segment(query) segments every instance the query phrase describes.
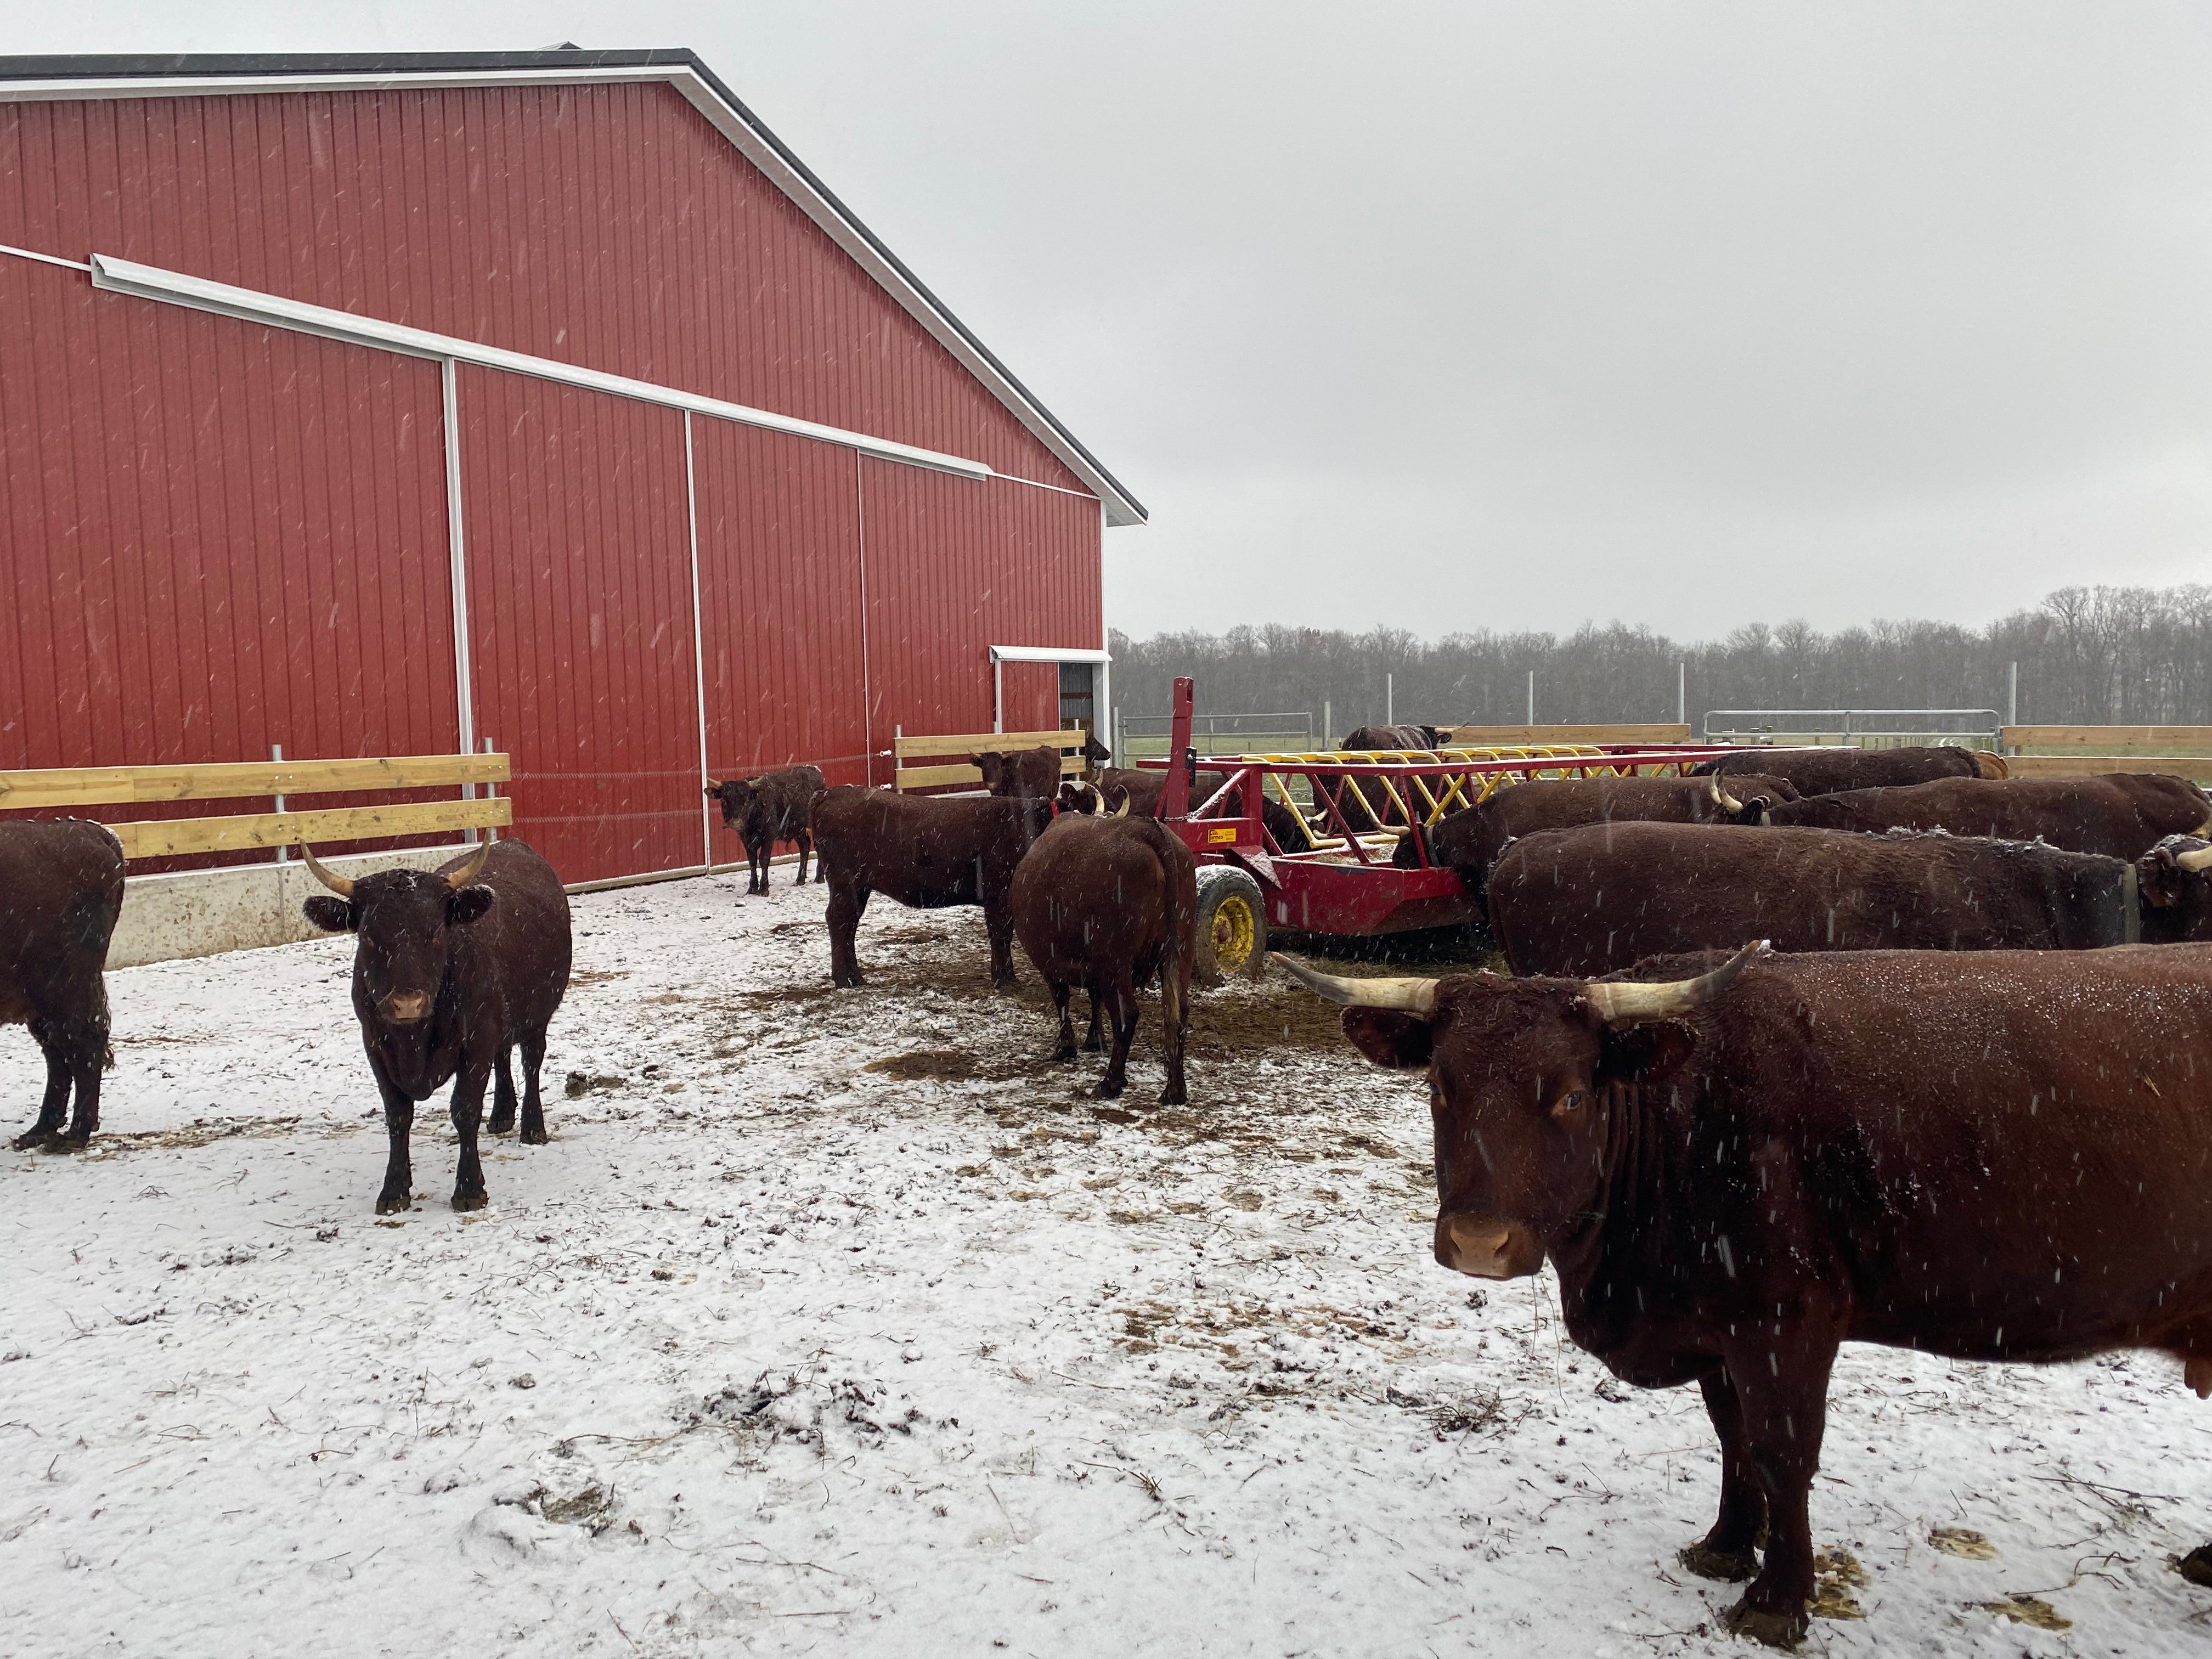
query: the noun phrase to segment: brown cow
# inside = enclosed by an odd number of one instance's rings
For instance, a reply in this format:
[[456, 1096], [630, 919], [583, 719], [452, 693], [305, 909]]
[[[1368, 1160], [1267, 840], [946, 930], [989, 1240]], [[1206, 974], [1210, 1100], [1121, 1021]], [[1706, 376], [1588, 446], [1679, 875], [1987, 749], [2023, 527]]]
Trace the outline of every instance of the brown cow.
[[[1102, 771], [1096, 781], [1104, 810], [1117, 811], [1124, 805], [1138, 817], [1158, 817], [1164, 798], [1168, 774], [1161, 769], [1109, 769]], [[1307, 821], [1294, 806], [1263, 793], [1260, 814], [1264, 828], [1283, 854], [1312, 851], [1315, 844]], [[1228, 774], [1200, 769], [1188, 798], [1189, 806], [1199, 806], [1230, 781]], [[1242, 813], [1241, 789], [1231, 793], [1226, 804], [1232, 815]]]
[[[1784, 1645], [1803, 1637], [1814, 1576], [1808, 1497], [1820, 1449], [1828, 1377], [1840, 1342], [1868, 1342], [1976, 1361], [2062, 1362], [2119, 1347], [2170, 1352], [2201, 1397], [2212, 1391], [2212, 946], [2177, 945], [2074, 954], [1886, 952], [1753, 959], [1747, 949], [1715, 970], [1659, 984], [1505, 979], [1337, 980], [1292, 964], [1299, 980], [1346, 1008], [1346, 1035], [1371, 1060], [1427, 1070], [1435, 1132], [1437, 1261], [1462, 1273], [1504, 1279], [1556, 1267], [1567, 1334], [1626, 1382], [1648, 1388], [1699, 1383], [1723, 1456], [1718, 1518], [1682, 1563], [1704, 1577], [1753, 1582], [1727, 1618], [1736, 1631]], [[2210, 1544], [2179, 1564], [2196, 1583], [2212, 1581]]]
[[[986, 792], [995, 796], [1024, 799], [1052, 799], [1058, 793], [1062, 778], [1060, 748], [1054, 744], [1045, 744], [1018, 751], [989, 750], [970, 755], [969, 761], [980, 769]], [[1079, 755], [1087, 773], [1094, 772], [1111, 757], [1111, 751], [1087, 730]]]
[[496, 1136], [515, 1128], [517, 1103], [510, 1055], [519, 1046], [525, 1072], [519, 1139], [532, 1145], [547, 1141], [539, 1081], [548, 1026], [565, 995], [572, 960], [571, 916], [565, 890], [549, 864], [527, 844], [512, 840], [483, 844], [431, 871], [391, 869], [350, 879], [334, 876], [302, 845], [307, 867], [331, 892], [308, 898], [302, 908], [309, 921], [326, 931], [357, 933], [351, 995], [371, 1069], [385, 1106], [389, 1145], [386, 1174], [376, 1205], [378, 1214], [407, 1211], [412, 1202], [410, 1138], [416, 1104], [452, 1081], [450, 1115], [460, 1143], [452, 1207], [471, 1212], [489, 1201], [477, 1146], [483, 1093], [493, 1082], [495, 1099], [489, 1130]]
[[1542, 831], [1515, 842], [1493, 865], [1485, 894], [1491, 927], [1516, 975], [1591, 975], [1621, 969], [1645, 956], [1715, 947], [1756, 933], [1785, 951], [2083, 949], [2129, 942], [2136, 921], [2131, 870], [2124, 862], [2031, 843], [1909, 832], [1877, 836], [1802, 830], [1743, 830], [1723, 825], [1627, 823]]
[[1746, 808], [1738, 794], [1754, 799], [1790, 800], [1797, 798], [1796, 790], [1782, 779], [1732, 776], [1724, 782], [1708, 777], [1607, 777], [1577, 780], [1535, 780], [1500, 788], [1474, 807], [1449, 814], [1431, 828], [1418, 827], [1401, 837], [1393, 862], [1401, 867], [1416, 867], [1415, 838], [1426, 836], [1431, 864], [1456, 870], [1471, 893], [1480, 896], [1495, 859], [1510, 840], [1540, 830], [1593, 823], [1635, 821], [1685, 823], [1734, 822]]
[[1435, 751], [1438, 747], [1443, 735], [1438, 727], [1429, 725], [1363, 726], [1349, 733], [1335, 752], [1380, 751], [1384, 752]]
[[2148, 943], [2212, 942], [2212, 843], [2196, 835], [2166, 837], [2136, 862], [2142, 939]]
[[878, 890], [908, 907], [927, 908], [975, 904], [983, 908], [994, 985], [1014, 983], [1008, 894], [1015, 868], [1052, 816], [1052, 801], [986, 796], [912, 797], [886, 790], [842, 786], [823, 790], [812, 803], [813, 833], [830, 889], [826, 915], [834, 986], [848, 988], [863, 983], [854, 943], [857, 926], [870, 896]]
[[1911, 786], [1845, 791], [1766, 805], [1759, 820], [1775, 826], [1875, 831], [1891, 829], [1943, 830], [1952, 834], [2024, 841], [2039, 838], [2066, 850], [2134, 860], [2169, 835], [2202, 833], [2212, 827], [2212, 805], [2194, 784], [2178, 776], [2114, 774], [2073, 778], [1994, 780], [1951, 779]]
[[[707, 783], [705, 797], [720, 802], [725, 827], [738, 832], [748, 854], [749, 895], [769, 892], [769, 868], [775, 843], [795, 841], [799, 849], [795, 886], [806, 884], [808, 859], [812, 845], [809, 812], [812, 799], [826, 787], [820, 768], [808, 763], [744, 779]], [[823, 879], [818, 859], [816, 879]]]
[[114, 1064], [103, 968], [124, 895], [125, 863], [120, 843], [106, 826], [82, 819], [0, 822], [0, 1024], [27, 1024], [46, 1062], [47, 1081], [38, 1118], [13, 1144], [15, 1150], [80, 1151], [99, 1127], [101, 1073]]
[[1944, 778], [2004, 778], [2007, 770], [2002, 757], [1951, 745], [1910, 746], [1878, 750], [1844, 744], [1803, 750], [1779, 750], [1754, 747], [1692, 768], [1698, 775], [1752, 773], [1785, 779], [1803, 796], [1866, 787], [1912, 785]]
[[1042, 834], [1016, 870], [1010, 895], [1014, 926], [1025, 951], [1052, 993], [1059, 1015], [1054, 1060], [1073, 1060], [1077, 1052], [1068, 1008], [1071, 985], [1082, 984], [1089, 994], [1091, 1017], [1084, 1048], [1094, 1053], [1101, 1047], [1101, 1009], [1113, 1022], [1112, 1050], [1097, 1094], [1110, 1099], [1124, 1091], [1127, 1055], [1139, 1017], [1135, 989], [1158, 976], [1161, 983], [1166, 1079], [1159, 1104], [1183, 1104], [1187, 1099], [1184, 1060], [1196, 908], [1195, 862], [1187, 845], [1152, 817], [1130, 817], [1126, 802], [1120, 816], [1102, 817], [1066, 812]]

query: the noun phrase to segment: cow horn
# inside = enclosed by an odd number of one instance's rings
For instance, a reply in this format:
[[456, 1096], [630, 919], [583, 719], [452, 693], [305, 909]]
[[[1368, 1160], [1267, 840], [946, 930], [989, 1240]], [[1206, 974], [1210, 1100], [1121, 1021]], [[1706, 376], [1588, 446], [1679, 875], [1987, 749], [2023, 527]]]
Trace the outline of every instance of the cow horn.
[[470, 884], [481, 873], [494, 843], [488, 837], [479, 844], [472, 858], [462, 866], [447, 873], [446, 878], [452, 888], [457, 890]]
[[2179, 853], [2173, 857], [2176, 866], [2185, 872], [2195, 873], [2212, 867], [2212, 846], [2203, 848]]
[[1433, 1013], [1437, 980], [1407, 977], [1346, 979], [1320, 973], [1293, 956], [1271, 951], [1269, 956], [1305, 987], [1326, 1000], [1344, 1006], [1383, 1008], [1414, 1013], [1426, 1018]]
[[355, 890], [355, 880], [336, 876], [319, 862], [305, 842], [301, 842], [297, 846], [307, 868], [322, 884], [338, 896], [350, 899]]
[[1109, 816], [1117, 818], [1127, 818], [1131, 811], [1132, 801], [1130, 794], [1125, 790], [1122, 794], [1121, 807]]
[[1609, 1023], [1628, 1023], [1677, 1017], [1710, 1000], [1725, 988], [1753, 958], [1771, 948], [1766, 940], [1749, 942], [1720, 967], [1693, 979], [1652, 983], [1591, 983], [1584, 990], [1595, 1009]]
[[1744, 809], [1742, 803], [1728, 794], [1721, 785], [1718, 773], [1711, 776], [1710, 787], [1712, 802], [1724, 811], [1732, 815], [1740, 814]]

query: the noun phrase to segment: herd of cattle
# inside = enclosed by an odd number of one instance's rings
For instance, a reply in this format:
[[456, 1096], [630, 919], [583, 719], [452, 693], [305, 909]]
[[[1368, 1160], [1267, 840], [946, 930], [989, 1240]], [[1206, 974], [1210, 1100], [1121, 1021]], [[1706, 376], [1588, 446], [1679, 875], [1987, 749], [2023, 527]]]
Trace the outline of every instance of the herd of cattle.
[[[1944, 749], [1746, 752], [1683, 776], [1522, 782], [1427, 825], [1400, 823], [1396, 861], [1455, 870], [1512, 970], [1429, 979], [1339, 978], [1277, 957], [1305, 987], [1342, 1006], [1347, 1038], [1377, 1064], [1426, 1071], [1435, 1129], [1438, 1261], [1484, 1278], [1557, 1271], [1570, 1335], [1632, 1384], [1699, 1384], [1723, 1455], [1718, 1518], [1680, 1559], [1701, 1576], [1749, 1583], [1729, 1626], [1785, 1646], [1804, 1637], [1815, 1577], [1808, 1504], [1838, 1346], [1856, 1340], [1978, 1360], [2057, 1361], [2125, 1346], [2172, 1353], [2200, 1398], [2212, 1388], [2212, 803], [2185, 779], [2132, 775], [2015, 781], [1998, 758]], [[708, 786], [763, 892], [774, 846], [793, 841], [825, 886], [833, 984], [860, 985], [854, 931], [873, 892], [913, 907], [981, 906], [994, 983], [1011, 981], [1017, 936], [1055, 1000], [1057, 1060], [1075, 1057], [1070, 989], [1090, 993], [1089, 1049], [1112, 1048], [1102, 1095], [1122, 1090], [1141, 986], [1161, 982], [1167, 1103], [1180, 1102], [1200, 884], [1192, 853], [1157, 817], [1164, 773], [1115, 769], [1094, 740], [1083, 782], [1063, 782], [1058, 750], [976, 756], [988, 793], [933, 799], [824, 783], [812, 767]], [[546, 1139], [538, 1071], [571, 966], [569, 906], [554, 871], [511, 840], [476, 848], [438, 869], [339, 877], [301, 849], [325, 888], [305, 908], [317, 927], [357, 935], [352, 995], [391, 1138], [380, 1213], [410, 1207], [414, 1105], [449, 1084], [460, 1148], [453, 1206], [486, 1202], [477, 1138], [488, 1085], [495, 1133]], [[0, 1023], [28, 1023], [49, 1066], [40, 1115], [16, 1148], [82, 1146], [98, 1126], [100, 1071], [113, 1061], [102, 969], [124, 890], [121, 848], [100, 825], [68, 820], [0, 823]], [[1295, 806], [1267, 800], [1262, 822], [1281, 853], [1312, 850], [1317, 830]], [[1363, 730], [1346, 747], [1432, 747], [1432, 728]], [[2173, 1563], [2192, 1583], [2212, 1585], [2212, 1544]]]

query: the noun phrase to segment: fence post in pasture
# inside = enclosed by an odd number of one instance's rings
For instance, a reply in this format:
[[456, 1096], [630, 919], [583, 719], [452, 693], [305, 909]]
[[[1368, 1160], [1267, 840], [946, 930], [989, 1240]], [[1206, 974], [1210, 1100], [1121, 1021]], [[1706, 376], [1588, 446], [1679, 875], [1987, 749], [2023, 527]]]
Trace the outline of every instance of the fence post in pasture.
[[1686, 724], [1686, 663], [1678, 663], [1678, 690], [1676, 720], [1677, 725]]
[[[286, 810], [286, 796], [281, 793], [273, 796], [274, 810], [280, 814]], [[274, 861], [280, 865], [287, 862], [287, 848], [280, 843], [275, 850]], [[281, 763], [283, 757], [283, 748], [280, 744], [271, 744], [270, 757], [272, 762]]]
[[1386, 672], [1386, 696], [1385, 726], [1395, 723], [1394, 674]]
[[[487, 828], [481, 832], [471, 831], [469, 838], [471, 842], [480, 839], [486, 842], [496, 841], [495, 830]], [[496, 752], [495, 740], [490, 735], [481, 738], [483, 753], [489, 754]], [[483, 787], [485, 798], [489, 799], [496, 798], [497, 785], [487, 781]], [[707, 861], [711, 868], [711, 821], [708, 830], [708, 843], [709, 850]], [[469, 787], [473, 795], [473, 786]]]
[[2009, 664], [2008, 713], [2007, 724], [2010, 726], [2017, 726], [2019, 722], [2018, 696], [2019, 678], [2019, 664], [2014, 660]]
[[1534, 685], [1535, 675], [1532, 669], [1528, 675], [1527, 724], [1532, 728], [1534, 725]]
[[1321, 750], [1327, 750], [1334, 742], [1333, 704], [1329, 699], [1324, 699], [1324, 705]]

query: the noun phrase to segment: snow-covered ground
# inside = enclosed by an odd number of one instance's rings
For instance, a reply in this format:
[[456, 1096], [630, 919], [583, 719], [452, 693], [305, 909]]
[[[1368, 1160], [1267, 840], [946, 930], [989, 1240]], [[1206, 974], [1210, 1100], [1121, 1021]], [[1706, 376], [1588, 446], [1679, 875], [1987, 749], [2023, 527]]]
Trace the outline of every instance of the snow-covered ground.
[[[1711, 1522], [1717, 1459], [1696, 1394], [1622, 1389], [1562, 1338], [1550, 1279], [1484, 1290], [1431, 1261], [1426, 1104], [1419, 1079], [1371, 1070], [1340, 1041], [1331, 1013], [1279, 981], [1200, 996], [1186, 1109], [1158, 1109], [1157, 1021], [1148, 1017], [1123, 1102], [1093, 1101], [1097, 1058], [1054, 1066], [1041, 990], [993, 995], [976, 912], [915, 914], [878, 900], [860, 932], [868, 989], [830, 994], [820, 895], [779, 866], [767, 901], [721, 878], [580, 898], [576, 982], [551, 1034], [549, 1146], [500, 1143], [486, 1160], [491, 1208], [453, 1214], [451, 1132], [430, 1108], [417, 1119], [416, 1211], [375, 1219], [384, 1141], [346, 993], [352, 942], [336, 939], [112, 974], [119, 1054], [92, 1155], [0, 1157], [9, 1238], [0, 1331], [0, 1654], [47, 1655], [888, 1653], [1399, 1655], [1747, 1651], [1710, 1626], [1735, 1592], [1681, 1574], [1673, 1555]], [[2212, 1536], [2212, 1418], [2156, 1356], [2039, 1372], [1854, 1348], [1839, 1366], [1814, 1519], [1820, 1540], [1862, 1565], [1861, 1620], [1816, 1619], [1811, 1646], [1827, 1652], [2201, 1654], [2212, 1641], [2212, 1599], [2168, 1570], [2167, 1557]], [[43, 1073], [26, 1036], [0, 1030], [0, 1103], [27, 1123]]]

